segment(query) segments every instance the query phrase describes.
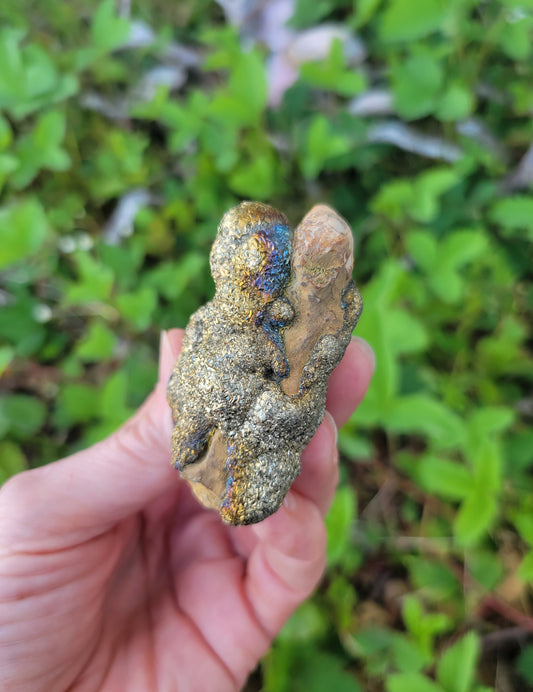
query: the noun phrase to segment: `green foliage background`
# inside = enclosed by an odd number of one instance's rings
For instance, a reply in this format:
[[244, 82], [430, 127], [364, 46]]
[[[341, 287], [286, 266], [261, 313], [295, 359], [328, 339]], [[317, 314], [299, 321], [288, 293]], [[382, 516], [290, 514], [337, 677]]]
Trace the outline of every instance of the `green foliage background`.
[[[206, 258], [221, 214], [241, 198], [261, 199], [281, 208], [295, 224], [312, 204], [322, 200], [335, 206], [353, 226], [356, 245], [356, 275], [366, 304], [357, 332], [374, 346], [378, 367], [366, 401], [341, 432], [342, 481], [328, 520], [328, 569], [319, 592], [296, 612], [249, 683], [249, 690], [292, 691], [480, 692], [492, 689], [526, 690], [533, 682], [532, 608], [533, 552], [533, 361], [532, 352], [533, 282], [533, 3], [529, 0], [382, 0], [297, 2], [290, 26], [298, 31], [335, 22], [364, 42], [366, 55], [353, 60], [341, 35], [319, 59], [303, 60], [280, 105], [268, 105], [267, 46], [227, 22], [219, 5], [203, 0], [134, 2], [129, 17], [119, 17], [113, 3], [7, 0], [0, 11], [0, 478], [46, 462], [101, 439], [124, 421], [146, 396], [155, 379], [159, 330], [185, 325], [189, 315], [213, 294]], [[146, 89], [145, 76], [166, 62], [176, 39], [191, 52], [181, 59], [182, 83]], [[128, 45], [134, 19], [154, 28], [144, 45]], [[139, 212], [113, 225], [113, 213], [127, 200]], [[384, 109], [364, 112], [369, 95], [381, 94]]]

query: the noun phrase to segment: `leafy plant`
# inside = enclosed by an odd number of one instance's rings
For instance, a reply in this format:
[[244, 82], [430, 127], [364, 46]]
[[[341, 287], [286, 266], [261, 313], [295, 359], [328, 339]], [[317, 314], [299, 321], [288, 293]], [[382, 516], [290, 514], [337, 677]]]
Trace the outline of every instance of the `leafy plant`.
[[[531, 175], [533, 9], [529, 0], [441, 1], [383, 0], [296, 2], [292, 19], [273, 28], [258, 14], [224, 17], [226, 3], [185, 1], [173, 6], [161, 0], [135, 2], [129, 17], [118, 14], [114, 0], [77, 4], [7, 0], [0, 9], [0, 415], [0, 481], [25, 468], [45, 463], [102, 438], [123, 422], [145, 398], [157, 376], [156, 345], [160, 330], [185, 325], [190, 314], [213, 294], [207, 257], [220, 215], [242, 197], [274, 203], [295, 223], [317, 200], [332, 203], [353, 226], [356, 249], [355, 274], [366, 304], [356, 333], [373, 344], [378, 366], [367, 398], [340, 433], [341, 484], [328, 517], [328, 564], [322, 587], [292, 617], [248, 686], [275, 692], [331, 688], [359, 692], [484, 692], [496, 684], [494, 662], [485, 653], [493, 631], [521, 645], [498, 650], [507, 689], [522, 689], [533, 680], [532, 653], [521, 632], [530, 628], [533, 567], [531, 390], [533, 384], [531, 342], [532, 305], [533, 179]], [[323, 46], [306, 60], [292, 52], [300, 30], [320, 26]], [[349, 51], [363, 45], [356, 68]], [[274, 86], [284, 93], [275, 107]]]

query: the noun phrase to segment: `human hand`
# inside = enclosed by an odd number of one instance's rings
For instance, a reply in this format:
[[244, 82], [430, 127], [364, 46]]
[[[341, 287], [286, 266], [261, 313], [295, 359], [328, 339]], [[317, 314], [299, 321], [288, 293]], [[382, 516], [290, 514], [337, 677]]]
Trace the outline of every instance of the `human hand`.
[[158, 385], [142, 407], [119, 431], [92, 447], [60, 461], [15, 476], [0, 489], [0, 688], [9, 692], [78, 690], [147, 691], [239, 690], [292, 611], [313, 591], [324, 569], [326, 535], [323, 521], [337, 485], [336, 425], [343, 424], [364, 396], [374, 368], [372, 355], [365, 343], [355, 338], [330, 379], [326, 417], [302, 456], [302, 470], [280, 510], [259, 524], [241, 527], [224, 526], [216, 513], [201, 507], [170, 465], [171, 418], [165, 395], [166, 383], [181, 346], [181, 329], [162, 334]]

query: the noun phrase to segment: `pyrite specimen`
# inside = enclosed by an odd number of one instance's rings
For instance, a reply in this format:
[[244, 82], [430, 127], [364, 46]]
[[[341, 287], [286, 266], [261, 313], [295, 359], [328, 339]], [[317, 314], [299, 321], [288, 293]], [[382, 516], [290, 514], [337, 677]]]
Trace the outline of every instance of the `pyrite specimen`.
[[353, 241], [350, 228], [336, 212], [324, 205], [314, 206], [293, 233], [284, 214], [262, 203], [244, 202], [223, 215], [209, 260], [216, 289], [214, 299], [193, 314], [186, 329], [181, 353], [168, 383], [168, 398], [173, 414], [172, 461], [202, 504], [218, 510], [224, 522], [235, 525], [257, 523], [277, 510], [300, 470], [300, 455], [324, 417], [328, 377], [343, 355], [362, 309], [362, 299], [352, 279]]

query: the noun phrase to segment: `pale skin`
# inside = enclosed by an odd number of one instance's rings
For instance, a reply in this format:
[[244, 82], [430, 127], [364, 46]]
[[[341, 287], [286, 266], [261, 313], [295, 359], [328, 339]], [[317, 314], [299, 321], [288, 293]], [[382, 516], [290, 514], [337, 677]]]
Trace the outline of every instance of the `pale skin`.
[[159, 384], [141, 408], [119, 431], [97, 445], [65, 459], [15, 476], [0, 491], [0, 689], [10, 692], [93, 691], [222, 692], [239, 690], [290, 614], [315, 588], [324, 570], [326, 537], [323, 519], [333, 498], [337, 480], [336, 428], [347, 419], [364, 396], [374, 368], [373, 355], [365, 342], [355, 338], [331, 377], [328, 392], [328, 414], [302, 456], [302, 470], [279, 511], [259, 524], [242, 527], [225, 527], [216, 513], [202, 508], [170, 465], [171, 418], [164, 390], [181, 345], [182, 330], [171, 330], [161, 336]]

